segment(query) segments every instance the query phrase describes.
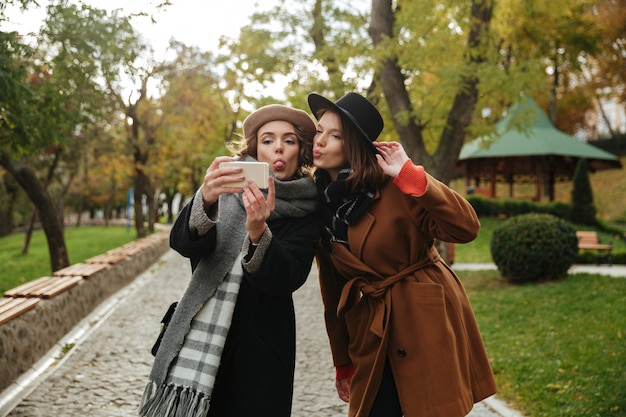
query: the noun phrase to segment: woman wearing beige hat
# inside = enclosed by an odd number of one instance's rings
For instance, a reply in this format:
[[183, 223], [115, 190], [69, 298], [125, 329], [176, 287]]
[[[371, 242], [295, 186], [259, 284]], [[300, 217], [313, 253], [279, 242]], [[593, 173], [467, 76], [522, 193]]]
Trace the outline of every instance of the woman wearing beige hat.
[[[207, 170], [203, 184], [179, 215], [171, 231], [170, 246], [191, 261], [192, 277], [154, 351], [155, 360], [139, 411], [140, 416], [232, 416], [288, 417], [291, 413], [295, 359], [295, 317], [292, 295], [305, 281], [310, 270], [319, 236], [315, 213], [318, 203], [315, 185], [307, 170], [311, 163], [312, 140], [315, 130], [314, 122], [305, 111], [280, 105], [270, 105], [259, 109], [246, 118], [243, 124], [244, 140], [234, 157], [217, 157]], [[253, 181], [245, 181], [242, 186], [227, 186], [241, 179], [242, 173], [235, 168], [226, 168], [220, 164], [235, 160], [268, 162], [270, 174], [266, 192]]]
[[318, 122], [313, 151], [316, 181], [321, 199], [322, 244], [317, 259], [327, 328], [333, 360], [337, 370], [336, 387], [340, 398], [349, 403], [349, 417], [463, 417], [470, 411], [475, 403], [496, 392], [495, 382], [475, 319], [463, 286], [449, 266], [441, 259], [434, 245], [435, 239], [460, 243], [469, 242], [477, 236], [480, 225], [474, 210], [466, 200], [411, 161], [398, 142], [375, 142], [383, 128], [383, 120], [377, 109], [365, 98], [355, 93], [350, 93], [334, 102], [314, 93], [308, 96], [309, 105]]

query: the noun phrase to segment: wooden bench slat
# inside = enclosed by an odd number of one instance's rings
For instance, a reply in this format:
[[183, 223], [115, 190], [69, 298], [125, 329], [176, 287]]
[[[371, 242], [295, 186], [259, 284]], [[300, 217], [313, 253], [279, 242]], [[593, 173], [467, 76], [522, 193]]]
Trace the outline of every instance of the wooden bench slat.
[[600, 242], [597, 233], [594, 231], [577, 231], [576, 235], [578, 239], [578, 247], [582, 249], [589, 249], [608, 250], [612, 250], [612, 245], [608, 244], [604, 244]]
[[46, 286], [31, 292], [31, 296], [45, 298], [51, 298], [75, 286], [84, 279], [82, 276], [69, 276], [67, 277], [57, 277], [51, 280]]
[[82, 276], [65, 276], [61, 277], [43, 277], [31, 282], [5, 292], [5, 297], [10, 297], [14, 298], [21, 297], [31, 297], [50, 298], [61, 293], [78, 284], [83, 278]]
[[595, 244], [579, 243], [578, 245], [579, 249], [586, 249], [605, 250], [612, 250], [612, 246], [607, 244]]
[[109, 264], [104, 264], [94, 263], [90, 264], [82, 263], [78, 263], [56, 271], [52, 274], [55, 276], [82, 276], [88, 278], [92, 275], [105, 269], [109, 268]]
[[9, 298], [10, 301], [2, 304], [0, 308], [0, 325], [1, 325], [35, 307], [39, 303], [40, 299], [36, 298]]
[[1, 297], [3, 298], [0, 298], [0, 309], [4, 307], [6, 305], [12, 302], [14, 300], [11, 298], [5, 297]]
[[23, 297], [32, 291], [36, 290], [41, 287], [46, 285], [49, 280], [53, 278], [50, 277], [42, 277], [35, 280], [26, 283], [19, 286], [6, 291], [4, 294], [5, 297]]
[[119, 262], [127, 258], [127, 256], [123, 254], [117, 253], [106, 253], [87, 259], [84, 263], [93, 263], [114, 264]]
[[612, 245], [610, 244], [600, 243], [598, 235], [596, 231], [576, 231], [576, 235], [578, 240], [578, 250], [593, 250], [597, 251], [598, 255], [598, 263], [601, 257], [603, 256], [607, 258], [609, 264], [611, 264], [611, 257]]
[[129, 255], [129, 256], [134, 255], [143, 250], [145, 248], [141, 245], [134, 244], [132, 245], [126, 245], [122, 247], [120, 253], [124, 254]]

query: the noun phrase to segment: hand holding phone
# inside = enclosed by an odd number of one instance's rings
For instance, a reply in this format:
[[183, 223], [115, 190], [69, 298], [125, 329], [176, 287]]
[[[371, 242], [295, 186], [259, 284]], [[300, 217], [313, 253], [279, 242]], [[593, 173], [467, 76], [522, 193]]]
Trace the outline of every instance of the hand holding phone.
[[220, 168], [227, 167], [236, 167], [241, 168], [241, 172], [238, 175], [245, 177], [240, 181], [232, 182], [223, 184], [222, 187], [243, 187], [243, 184], [248, 180], [253, 180], [260, 189], [268, 189], [269, 164], [265, 162], [237, 161], [225, 162], [220, 163]]

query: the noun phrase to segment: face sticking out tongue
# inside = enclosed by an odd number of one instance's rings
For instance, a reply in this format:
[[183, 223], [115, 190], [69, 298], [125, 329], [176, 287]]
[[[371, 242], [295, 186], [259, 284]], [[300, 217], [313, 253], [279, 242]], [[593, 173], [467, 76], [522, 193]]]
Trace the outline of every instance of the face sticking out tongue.
[[280, 160], [276, 160], [278, 161], [274, 161], [273, 165], [275, 171], [280, 171], [284, 170], [286, 165], [284, 161]]

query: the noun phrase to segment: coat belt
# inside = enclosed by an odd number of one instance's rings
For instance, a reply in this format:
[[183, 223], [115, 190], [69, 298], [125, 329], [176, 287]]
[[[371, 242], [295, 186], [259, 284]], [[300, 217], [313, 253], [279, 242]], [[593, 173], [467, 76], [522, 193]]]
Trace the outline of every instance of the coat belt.
[[387, 290], [397, 282], [411, 276], [414, 272], [432, 264], [439, 259], [439, 255], [433, 244], [429, 250], [428, 257], [422, 261], [414, 264], [391, 276], [387, 277], [378, 276], [373, 281], [364, 276], [356, 276], [349, 280], [343, 287], [337, 309], [337, 314], [340, 314], [344, 308], [351, 290], [354, 287], [358, 288], [361, 292], [366, 297], [370, 307], [374, 309], [374, 316], [370, 325], [370, 331], [378, 336], [382, 338], [384, 333], [385, 325], [388, 322], [391, 310], [391, 292]]

